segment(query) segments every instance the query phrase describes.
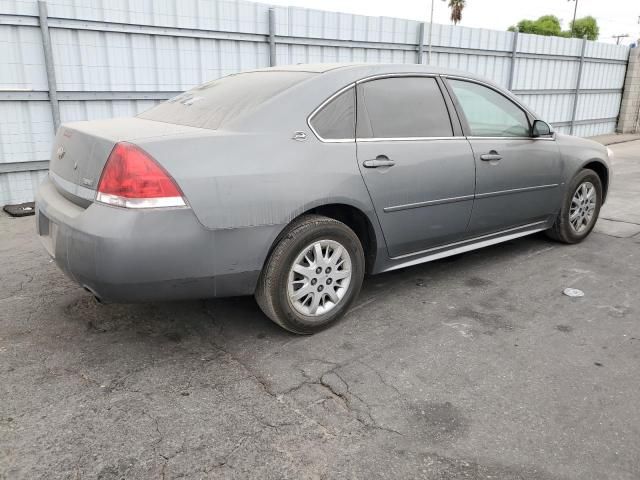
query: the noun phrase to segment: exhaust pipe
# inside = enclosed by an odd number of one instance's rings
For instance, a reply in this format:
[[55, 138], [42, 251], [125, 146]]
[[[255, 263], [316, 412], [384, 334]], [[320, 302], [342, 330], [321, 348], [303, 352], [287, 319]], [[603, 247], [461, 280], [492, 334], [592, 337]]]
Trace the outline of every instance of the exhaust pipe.
[[97, 303], [102, 304], [103, 304], [103, 302], [100, 297], [99, 297], [95, 291], [86, 285], [83, 285], [84, 290], [92, 294]]

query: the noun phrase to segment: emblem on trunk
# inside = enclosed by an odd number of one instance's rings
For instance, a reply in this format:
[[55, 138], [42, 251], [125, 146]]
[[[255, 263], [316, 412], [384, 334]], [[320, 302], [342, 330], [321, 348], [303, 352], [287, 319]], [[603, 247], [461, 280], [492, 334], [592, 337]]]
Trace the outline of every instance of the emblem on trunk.
[[66, 153], [63, 147], [61, 145], [57, 150], [57, 158], [60, 160], [64, 157], [65, 153]]

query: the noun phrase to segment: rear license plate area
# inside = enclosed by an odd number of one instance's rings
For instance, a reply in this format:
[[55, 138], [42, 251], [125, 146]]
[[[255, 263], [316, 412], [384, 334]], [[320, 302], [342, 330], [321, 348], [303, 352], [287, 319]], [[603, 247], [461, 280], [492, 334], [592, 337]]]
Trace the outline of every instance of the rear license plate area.
[[38, 232], [41, 240], [45, 248], [51, 257], [55, 257], [55, 247], [57, 232], [57, 225], [53, 222], [40, 211], [38, 222]]
[[47, 236], [49, 235], [49, 231], [50, 221], [41, 211], [38, 217], [38, 234], [41, 236]]

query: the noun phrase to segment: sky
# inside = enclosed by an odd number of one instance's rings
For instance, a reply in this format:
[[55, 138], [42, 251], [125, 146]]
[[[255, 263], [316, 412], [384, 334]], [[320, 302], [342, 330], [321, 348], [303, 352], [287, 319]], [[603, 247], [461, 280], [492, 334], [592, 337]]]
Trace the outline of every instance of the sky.
[[[524, 18], [535, 19], [543, 15], [552, 14], [560, 18], [563, 29], [568, 29], [573, 16], [575, 4], [574, 0], [466, 0], [466, 6], [463, 12], [462, 21], [459, 25], [500, 30], [504, 30]], [[374, 16], [383, 16], [405, 18], [416, 20], [428, 21], [431, 7], [431, 0], [271, 0], [262, 2], [278, 5], [286, 5]], [[616, 41], [611, 35], [627, 34], [631, 37], [621, 39], [621, 44], [628, 44], [640, 38], [640, 0], [578, 0], [577, 19], [589, 15], [596, 17], [600, 28], [599, 41], [611, 43]], [[434, 23], [450, 24], [448, 1], [434, 0]]]

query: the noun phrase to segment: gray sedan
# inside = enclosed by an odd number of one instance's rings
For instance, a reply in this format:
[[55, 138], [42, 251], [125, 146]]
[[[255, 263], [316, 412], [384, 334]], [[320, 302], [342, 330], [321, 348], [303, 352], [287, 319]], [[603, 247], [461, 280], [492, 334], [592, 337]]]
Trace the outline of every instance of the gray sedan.
[[346, 312], [359, 293], [365, 273], [375, 274], [446, 257], [542, 231], [560, 242], [578, 243], [591, 232], [607, 194], [609, 180], [608, 149], [592, 141], [558, 134], [507, 91], [469, 74], [415, 65], [324, 65], [269, 68], [236, 74], [206, 83], [156, 106], [134, 118], [68, 123], [58, 129], [48, 175], [37, 196], [37, 227], [42, 242], [61, 270], [103, 302], [125, 302], [214, 297], [254, 294], [265, 315], [292, 332], [309, 334], [324, 328]]

